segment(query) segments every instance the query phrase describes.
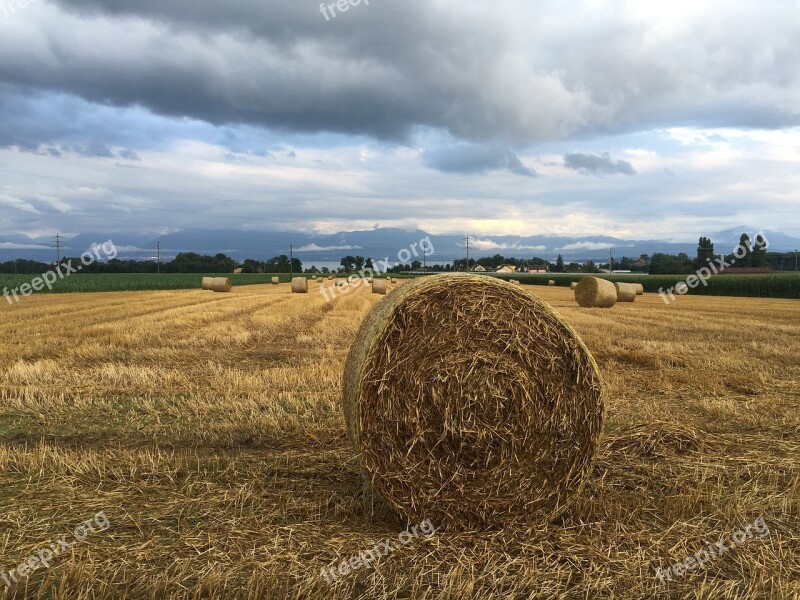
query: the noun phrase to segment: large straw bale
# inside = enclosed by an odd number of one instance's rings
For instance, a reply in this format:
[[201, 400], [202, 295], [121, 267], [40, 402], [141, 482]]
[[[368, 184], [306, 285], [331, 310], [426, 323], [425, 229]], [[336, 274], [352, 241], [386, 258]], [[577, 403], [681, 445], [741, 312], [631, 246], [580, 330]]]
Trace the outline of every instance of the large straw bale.
[[636, 298], [637, 294], [635, 285], [631, 283], [615, 282], [614, 284], [617, 294], [617, 302], [634, 302]]
[[232, 286], [231, 280], [228, 278], [213, 278], [210, 289], [215, 292], [231, 292]]
[[410, 522], [428, 518], [438, 525], [492, 527], [520, 521], [542, 524], [562, 512], [589, 475], [603, 418], [602, 385], [597, 365], [578, 335], [551, 307], [521, 287], [488, 277], [460, 274], [425, 277], [399, 287], [369, 312], [353, 343], [345, 365], [344, 404], [349, 437], [374, 490]]
[[617, 292], [614, 284], [604, 279], [593, 277], [583, 277], [575, 289], [575, 298], [578, 304], [583, 307], [589, 307], [610, 308], [617, 302]]
[[291, 289], [292, 293], [308, 293], [308, 282], [307, 278], [303, 277], [293, 277], [291, 284]]

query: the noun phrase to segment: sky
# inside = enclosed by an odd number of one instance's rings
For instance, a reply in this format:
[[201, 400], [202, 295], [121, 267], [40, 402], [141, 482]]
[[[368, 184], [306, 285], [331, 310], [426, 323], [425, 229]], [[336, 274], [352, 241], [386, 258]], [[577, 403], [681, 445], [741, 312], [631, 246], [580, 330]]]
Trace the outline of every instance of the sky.
[[796, 1], [705, 1], [497, 0], [477, 3], [427, 0], [341, 0], [347, 10], [308, 0], [0, 0], [0, 233], [29, 236], [125, 231], [165, 233], [186, 229], [280, 230], [324, 233], [381, 227], [420, 228], [432, 233], [606, 235], [637, 239], [696, 240], [696, 236], [741, 225], [800, 237], [800, 7]]

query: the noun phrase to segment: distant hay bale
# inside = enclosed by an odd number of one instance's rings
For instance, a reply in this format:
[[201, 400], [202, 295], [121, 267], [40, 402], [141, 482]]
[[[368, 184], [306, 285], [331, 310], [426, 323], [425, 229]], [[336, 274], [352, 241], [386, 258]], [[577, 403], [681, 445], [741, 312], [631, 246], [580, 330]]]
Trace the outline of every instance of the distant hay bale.
[[387, 292], [387, 281], [384, 277], [379, 279], [375, 279], [372, 284], [372, 293], [376, 294], [385, 295]]
[[556, 281], [552, 280], [549, 280], [548, 282], [548, 286], [554, 286], [556, 285]]
[[332, 275], [330, 276], [328, 276], [328, 280], [333, 280], [334, 278]]
[[574, 290], [577, 303], [582, 307], [593, 308], [610, 308], [617, 302], [617, 292], [614, 284], [606, 280], [595, 277], [583, 277]]
[[308, 282], [307, 278], [303, 277], [293, 277], [291, 284], [291, 289], [292, 293], [308, 293]]
[[579, 282], [571, 282], [570, 285], [570, 289], [574, 290], [577, 287], [578, 283]]
[[204, 290], [211, 290], [211, 287], [215, 278], [211, 277], [203, 277], [201, 283], [201, 289]]
[[499, 527], [515, 522], [545, 523], [564, 511], [589, 474], [602, 424], [603, 388], [597, 365], [577, 334], [550, 306], [523, 289], [492, 278], [464, 274], [427, 276], [399, 287], [369, 312], [349, 350], [344, 377], [344, 406], [349, 438], [375, 491], [410, 522], [428, 518], [436, 524], [470, 527]]
[[279, 284], [280, 282], [280, 278], [276, 276], [273, 276], [271, 279], [272, 284], [275, 285]]
[[634, 302], [637, 295], [635, 285], [630, 283], [615, 282], [614, 285], [616, 289], [617, 297], [617, 302]]
[[342, 279], [338, 279], [336, 282], [336, 286], [339, 287], [343, 287], [346, 285], [346, 281]]
[[635, 283], [633, 284], [636, 289], [636, 294], [639, 295], [643, 295], [644, 291], [643, 284], [639, 283]]
[[368, 284], [372, 284], [373, 282], [373, 278], [369, 277], [366, 278], [366, 283]]
[[396, 284], [397, 283], [397, 279], [395, 278], [391, 278], [391, 282], [392, 284]]
[[232, 286], [231, 280], [228, 278], [213, 278], [210, 289], [215, 292], [231, 292]]

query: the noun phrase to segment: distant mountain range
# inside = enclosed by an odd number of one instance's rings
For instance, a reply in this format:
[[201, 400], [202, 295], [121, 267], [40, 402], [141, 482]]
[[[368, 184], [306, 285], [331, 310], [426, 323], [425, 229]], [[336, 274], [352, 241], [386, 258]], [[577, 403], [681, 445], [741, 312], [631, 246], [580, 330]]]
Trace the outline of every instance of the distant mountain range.
[[[169, 260], [180, 252], [193, 252], [210, 255], [223, 253], [240, 260], [247, 258], [264, 259], [289, 252], [289, 246], [293, 244], [294, 253], [306, 266], [336, 263], [345, 255], [358, 255], [380, 259], [388, 256], [393, 263], [397, 262], [398, 253], [425, 238], [429, 238], [434, 250], [427, 259], [428, 264], [445, 263], [465, 256], [464, 235], [433, 235], [420, 230], [379, 228], [366, 231], [350, 231], [327, 235], [286, 232], [258, 232], [225, 230], [209, 231], [188, 230], [156, 237], [151, 234], [117, 233], [110, 237], [118, 249], [120, 258], [139, 259], [155, 258], [156, 243], [160, 242], [162, 260]], [[536, 256], [553, 261], [560, 253], [566, 261], [607, 260], [610, 247], [616, 259], [660, 252], [675, 254], [683, 252], [692, 257], [696, 255], [697, 243], [679, 243], [657, 240], [634, 240], [603, 236], [556, 236], [552, 235], [510, 236], [476, 235], [470, 240], [470, 256], [475, 258], [499, 254], [523, 258]], [[0, 262], [21, 258], [50, 262], [56, 259], [51, 237], [29, 238], [25, 236], [1, 235], [0, 240]], [[743, 231], [752, 236], [758, 231], [751, 227], [743, 226], [709, 234], [717, 252], [731, 252], [736, 246]], [[109, 234], [83, 233], [63, 242], [62, 256], [77, 256], [93, 244], [108, 241]], [[771, 251], [788, 252], [800, 248], [800, 239], [777, 232], [767, 233]]]

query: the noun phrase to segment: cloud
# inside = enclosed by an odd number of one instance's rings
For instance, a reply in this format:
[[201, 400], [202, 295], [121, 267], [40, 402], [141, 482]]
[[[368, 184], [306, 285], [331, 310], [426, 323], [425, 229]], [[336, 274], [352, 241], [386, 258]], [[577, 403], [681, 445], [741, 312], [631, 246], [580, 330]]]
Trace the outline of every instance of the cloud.
[[19, 250], [48, 250], [53, 247], [39, 244], [25, 244], [9, 242], [2, 242], [0, 245], [0, 249]]
[[532, 169], [524, 165], [519, 158], [511, 149], [494, 146], [484, 146], [464, 144], [460, 145], [441, 148], [424, 152], [422, 156], [422, 162], [427, 167], [448, 173], [483, 173], [496, 170], [507, 170], [512, 173], [529, 177], [536, 177], [537, 173]]
[[623, 160], [613, 160], [607, 152], [600, 155], [576, 153], [571, 154], [569, 153], [564, 156], [564, 166], [570, 169], [593, 173], [597, 175], [618, 174], [633, 176], [636, 172], [631, 163]]
[[295, 249], [295, 252], [312, 252], [323, 251], [346, 250], [354, 250], [361, 249], [361, 246], [343, 245], [325, 246], [321, 246], [312, 243], [299, 248]]
[[487, 239], [476, 239], [470, 241], [470, 246], [482, 251], [505, 250], [515, 250], [520, 251], [524, 250], [531, 251], [545, 251], [547, 246], [541, 245], [525, 245], [518, 242], [510, 243], [498, 242]]
[[614, 247], [614, 244], [606, 242], [578, 242], [574, 243], [568, 244], [561, 248], [557, 248], [556, 250], [564, 251], [581, 250], [597, 250], [608, 249]]

